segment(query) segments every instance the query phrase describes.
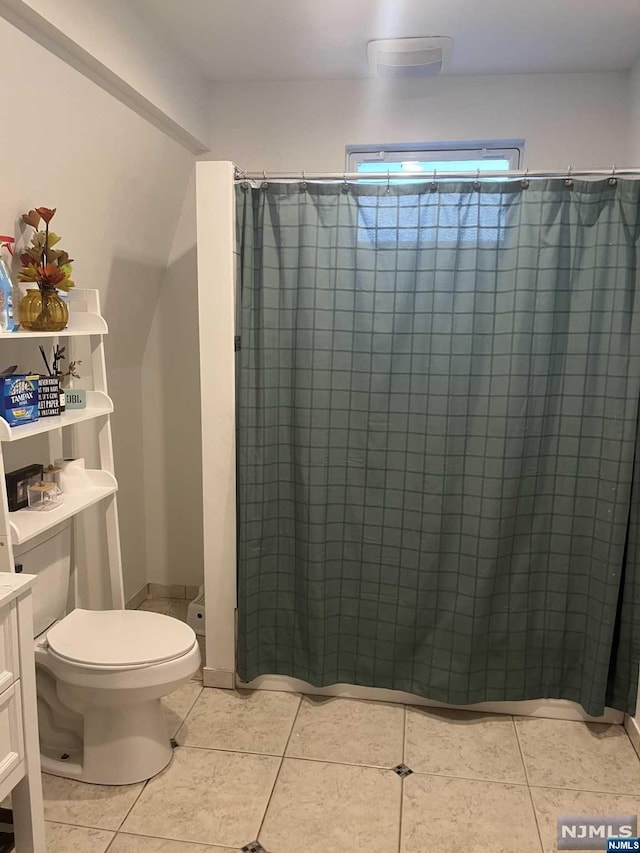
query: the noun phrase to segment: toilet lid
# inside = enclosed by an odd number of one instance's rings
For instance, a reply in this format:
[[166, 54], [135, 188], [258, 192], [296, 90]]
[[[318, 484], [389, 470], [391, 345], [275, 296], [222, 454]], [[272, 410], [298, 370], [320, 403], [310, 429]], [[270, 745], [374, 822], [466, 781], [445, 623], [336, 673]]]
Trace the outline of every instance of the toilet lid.
[[128, 610], [91, 611], [76, 608], [47, 632], [47, 639], [51, 650], [60, 657], [86, 665], [122, 667], [142, 666], [175, 659], [190, 651], [196, 640], [195, 633], [189, 626], [175, 618], [153, 612]]

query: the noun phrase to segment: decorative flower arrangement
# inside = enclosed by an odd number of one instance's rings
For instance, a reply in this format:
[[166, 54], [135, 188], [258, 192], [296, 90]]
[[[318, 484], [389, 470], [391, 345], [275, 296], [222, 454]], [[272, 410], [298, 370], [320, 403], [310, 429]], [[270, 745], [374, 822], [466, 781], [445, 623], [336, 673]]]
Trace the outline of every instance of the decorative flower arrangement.
[[[28, 284], [37, 285], [41, 291], [55, 292], [57, 288], [68, 292], [75, 285], [71, 277], [72, 267], [72, 260], [66, 251], [55, 248], [62, 238], [49, 229], [49, 225], [56, 212], [55, 208], [38, 207], [22, 215], [22, 222], [34, 229], [30, 244], [24, 253], [20, 255], [22, 267], [18, 274], [19, 281]], [[38, 230], [42, 220], [45, 225], [44, 230]]]

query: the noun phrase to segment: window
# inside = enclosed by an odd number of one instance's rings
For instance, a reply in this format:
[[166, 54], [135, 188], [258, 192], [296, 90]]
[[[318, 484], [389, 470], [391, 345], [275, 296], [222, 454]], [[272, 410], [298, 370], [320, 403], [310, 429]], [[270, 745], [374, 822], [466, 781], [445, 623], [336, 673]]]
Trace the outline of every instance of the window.
[[[500, 194], [483, 196], [482, 203], [460, 205], [461, 195], [449, 192], [445, 198], [433, 199], [420, 195], [407, 194], [391, 198], [359, 196], [358, 201], [358, 243], [363, 246], [387, 249], [410, 249], [416, 245], [428, 246], [465, 245], [496, 246], [504, 239], [508, 206]], [[347, 146], [347, 170], [365, 175], [382, 176], [389, 172], [406, 172], [428, 179], [435, 169], [438, 177], [445, 177], [447, 173], [468, 172], [473, 175], [477, 173], [515, 170], [519, 168], [524, 142], [520, 140], [490, 142], [442, 143], [430, 145]]]
[[437, 174], [463, 172], [504, 171], [517, 170], [520, 166], [521, 157], [524, 146], [524, 140], [503, 140], [499, 141], [419, 144], [367, 145], [360, 146], [352, 145], [346, 146], [346, 167], [348, 172], [383, 174], [387, 172], [430, 173], [436, 170]]

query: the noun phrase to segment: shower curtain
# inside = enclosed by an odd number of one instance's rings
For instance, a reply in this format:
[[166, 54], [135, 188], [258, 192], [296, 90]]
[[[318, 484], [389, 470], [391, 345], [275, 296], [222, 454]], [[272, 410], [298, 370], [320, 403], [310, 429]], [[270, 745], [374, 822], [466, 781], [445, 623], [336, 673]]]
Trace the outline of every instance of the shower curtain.
[[551, 698], [574, 700], [596, 716], [607, 706], [634, 713], [640, 646], [638, 408], [640, 389], [640, 307], [637, 303], [640, 220], [640, 181], [539, 181], [389, 185], [383, 183], [238, 186], [236, 199], [242, 299], [238, 402], [239, 551], [238, 672], [244, 680], [275, 672], [322, 686], [338, 682], [398, 689], [452, 704]]

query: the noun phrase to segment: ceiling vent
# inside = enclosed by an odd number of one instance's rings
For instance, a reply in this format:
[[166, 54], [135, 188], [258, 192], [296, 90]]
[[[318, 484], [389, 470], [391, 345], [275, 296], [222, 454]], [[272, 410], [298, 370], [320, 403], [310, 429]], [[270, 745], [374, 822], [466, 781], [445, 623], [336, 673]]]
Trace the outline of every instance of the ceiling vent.
[[367, 48], [368, 61], [372, 70], [378, 77], [389, 78], [416, 78], [434, 76], [440, 73], [444, 62], [449, 56], [453, 43], [451, 38], [439, 36], [435, 37], [417, 37], [368, 41]]

